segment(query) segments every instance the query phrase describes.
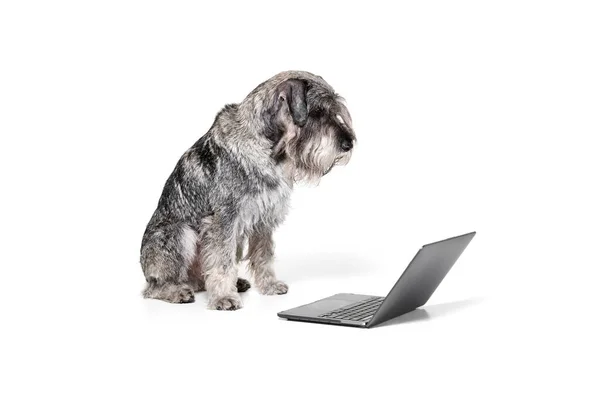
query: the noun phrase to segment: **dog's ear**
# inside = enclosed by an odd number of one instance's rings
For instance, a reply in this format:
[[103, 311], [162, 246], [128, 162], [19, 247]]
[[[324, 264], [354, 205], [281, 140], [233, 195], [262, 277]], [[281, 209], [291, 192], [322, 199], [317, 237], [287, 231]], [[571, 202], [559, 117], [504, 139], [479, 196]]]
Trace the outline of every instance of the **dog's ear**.
[[276, 102], [282, 103], [285, 102], [289, 110], [293, 121], [295, 125], [302, 127], [306, 124], [308, 117], [306, 98], [307, 85], [305, 81], [298, 79], [289, 79], [278, 85], [276, 92]]

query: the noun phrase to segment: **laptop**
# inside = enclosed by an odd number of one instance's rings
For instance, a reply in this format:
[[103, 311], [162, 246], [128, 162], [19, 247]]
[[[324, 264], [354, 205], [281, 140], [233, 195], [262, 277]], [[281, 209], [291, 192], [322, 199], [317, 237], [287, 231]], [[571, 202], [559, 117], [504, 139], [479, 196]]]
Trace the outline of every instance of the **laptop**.
[[334, 295], [303, 306], [280, 312], [276, 315], [282, 318], [295, 321], [320, 323], [356, 327], [369, 328], [414, 310], [426, 303], [475, 235], [476, 231], [425, 245], [420, 249], [386, 297], [344, 293]]

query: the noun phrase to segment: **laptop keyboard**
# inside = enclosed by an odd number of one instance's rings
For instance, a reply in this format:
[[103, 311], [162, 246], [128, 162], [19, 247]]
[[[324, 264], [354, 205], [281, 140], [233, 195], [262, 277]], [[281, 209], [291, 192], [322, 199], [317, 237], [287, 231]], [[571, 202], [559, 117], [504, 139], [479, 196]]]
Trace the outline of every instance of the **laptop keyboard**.
[[371, 319], [385, 298], [383, 297], [375, 297], [354, 303], [350, 305], [339, 308], [321, 315], [319, 317], [345, 320], [360, 321], [367, 321]]

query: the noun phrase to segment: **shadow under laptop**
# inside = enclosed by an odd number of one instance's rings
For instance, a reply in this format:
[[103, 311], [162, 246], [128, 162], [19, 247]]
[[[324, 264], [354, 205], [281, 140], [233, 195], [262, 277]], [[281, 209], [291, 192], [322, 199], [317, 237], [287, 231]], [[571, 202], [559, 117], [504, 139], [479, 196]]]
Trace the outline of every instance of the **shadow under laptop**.
[[469, 307], [474, 306], [483, 302], [483, 298], [477, 297], [473, 298], [457, 301], [424, 306], [413, 311], [372, 327], [374, 328], [402, 324], [412, 323], [436, 318], [455, 313]]

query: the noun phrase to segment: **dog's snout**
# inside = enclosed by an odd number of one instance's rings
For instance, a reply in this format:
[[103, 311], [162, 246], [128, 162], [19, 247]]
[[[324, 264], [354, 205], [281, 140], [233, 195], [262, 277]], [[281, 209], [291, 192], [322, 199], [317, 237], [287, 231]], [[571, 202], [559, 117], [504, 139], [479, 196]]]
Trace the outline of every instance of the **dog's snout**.
[[341, 144], [341, 147], [342, 151], [346, 152], [350, 151], [353, 147], [353, 144], [351, 140], [345, 139], [344, 139]]

